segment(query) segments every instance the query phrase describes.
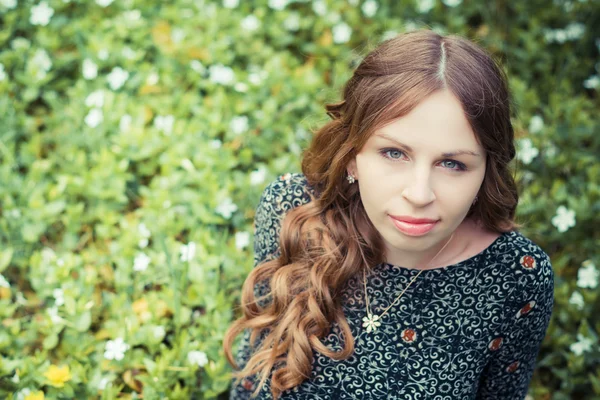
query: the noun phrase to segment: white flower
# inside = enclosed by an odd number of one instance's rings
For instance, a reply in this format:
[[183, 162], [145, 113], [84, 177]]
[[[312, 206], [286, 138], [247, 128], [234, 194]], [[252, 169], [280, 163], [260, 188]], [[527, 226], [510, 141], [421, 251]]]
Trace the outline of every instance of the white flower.
[[297, 12], [293, 12], [288, 15], [288, 17], [284, 20], [283, 24], [286, 29], [292, 31], [297, 31], [300, 27], [300, 18], [298, 13]]
[[10, 284], [9, 283], [1, 273], [0, 276], [0, 287], [9, 288], [10, 288]]
[[268, 6], [273, 9], [276, 10], [283, 10], [287, 5], [287, 0], [268, 0]]
[[110, 5], [113, 1], [114, 0], [95, 0], [97, 4], [101, 6], [102, 7], [106, 7]]
[[246, 30], [250, 31], [254, 31], [260, 27], [260, 22], [258, 18], [255, 15], [251, 14], [244, 18], [241, 23], [241, 27]]
[[98, 53], [97, 55], [99, 59], [104, 61], [104, 60], [108, 59], [109, 54], [107, 49], [101, 49]]
[[371, 333], [369, 332], [374, 331], [382, 324], [378, 321], [380, 316], [369, 314], [367, 316], [363, 317], [363, 324], [362, 326], [367, 328], [367, 333]]
[[578, 341], [570, 345], [570, 349], [575, 355], [579, 356], [583, 354], [583, 353], [587, 351], [591, 351], [592, 347], [593, 341], [589, 338], [584, 337], [582, 334], [578, 333], [577, 335]]
[[153, 329], [153, 335], [155, 339], [161, 339], [165, 337], [166, 331], [164, 327], [162, 326], [155, 326]]
[[156, 72], [152, 72], [147, 76], [146, 83], [152, 86], [157, 84], [159, 80], [159, 76]]
[[442, 0], [442, 1], [446, 6], [450, 7], [454, 7], [461, 4], [462, 2], [462, 0]]
[[190, 61], [190, 67], [195, 71], [199, 73], [204, 73], [205, 69], [205, 68], [201, 62], [197, 60], [194, 60]]
[[27, 395], [31, 394], [31, 389], [27, 388], [25, 388], [23, 389], [17, 393], [16, 398], [16, 400], [24, 400]]
[[105, 358], [111, 360], [122, 360], [124, 357], [124, 353], [130, 348], [129, 344], [128, 346], [120, 336], [114, 340], [109, 340], [106, 344], [104, 355]]
[[49, 308], [48, 307], [47, 312], [51, 319], [52, 323], [56, 324], [61, 323], [65, 320], [64, 319], [58, 315], [58, 309], [55, 305], [54, 307]]
[[248, 130], [248, 117], [246, 116], [235, 116], [231, 121], [229, 127], [234, 134], [238, 135]]
[[237, 8], [239, 4], [239, 0], [223, 0], [223, 6], [230, 9]]
[[320, 16], [324, 16], [327, 12], [327, 8], [326, 3], [322, 0], [317, 0], [312, 3], [312, 8], [315, 13]]
[[18, 373], [18, 369], [10, 380], [14, 383], [18, 383], [20, 382], [20, 378]]
[[43, 49], [37, 49], [33, 56], [31, 61], [33, 65], [47, 72], [48, 71], [50, 70], [52, 66], [52, 62], [48, 55], [48, 53]]
[[86, 97], [85, 101], [85, 105], [88, 107], [96, 107], [101, 108], [104, 104], [104, 93], [102, 89], [100, 89], [91, 93]]
[[544, 126], [544, 122], [541, 116], [537, 115], [533, 115], [535, 116], [532, 116], [529, 123], [529, 127], [528, 129], [530, 133], [538, 133], [542, 130]]
[[352, 31], [350, 27], [346, 23], [342, 22], [334, 26], [332, 30], [333, 34], [333, 39], [335, 43], [342, 43], [346, 42], [350, 39]]
[[369, 17], [373, 17], [378, 9], [378, 5], [376, 1], [372, 0], [368, 0], [363, 3], [361, 9], [365, 16]]
[[433, 8], [435, 4], [435, 0], [418, 0], [417, 3], [417, 11], [420, 13], [425, 13], [429, 12]]
[[575, 22], [568, 24], [565, 30], [566, 34], [569, 40], [574, 40], [578, 39], [582, 37], [585, 31], [585, 25], [581, 23]]
[[190, 364], [194, 364], [199, 366], [202, 367], [209, 362], [206, 354], [204, 352], [200, 351], [190, 351], [187, 357]]
[[110, 86], [112, 90], [117, 90], [122, 87], [125, 82], [129, 77], [129, 73], [123, 69], [119, 67], [114, 67], [110, 73], [107, 77]]
[[53, 296], [55, 300], [55, 305], [58, 306], [64, 305], [64, 293], [62, 289], [58, 288], [53, 290]]
[[125, 58], [129, 59], [133, 59], [136, 57], [137, 53], [132, 49], [128, 46], [126, 46], [122, 49], [121, 53]]
[[31, 42], [25, 38], [21, 37], [17, 37], [11, 41], [11, 47], [15, 50], [25, 50], [30, 48], [31, 44]]
[[98, 67], [91, 59], [87, 58], [83, 61], [82, 69], [82, 73], [85, 79], [89, 80], [94, 79], [97, 77]]
[[123, 14], [124, 18], [129, 21], [132, 22], [133, 22], [137, 21], [141, 19], [141, 11], [137, 9], [133, 9], [135, 10], [125, 11]]
[[210, 142], [210, 147], [214, 149], [219, 149], [221, 147], [222, 143], [219, 139], [215, 139]]
[[575, 226], [575, 212], [572, 210], [566, 208], [566, 207], [562, 205], [557, 208], [557, 214], [553, 217], [551, 221], [553, 225], [557, 228], [559, 232], [565, 232], [571, 227]]
[[238, 92], [246, 92], [248, 89], [248, 85], [242, 82], [238, 82], [234, 85], [234, 89]]
[[151, 259], [150, 257], [143, 253], [138, 253], [135, 258], [134, 261], [133, 271], [145, 271], [150, 263]]
[[225, 218], [230, 218], [233, 212], [237, 211], [238, 208], [236, 204], [234, 204], [230, 198], [226, 198], [216, 209], [216, 212], [223, 216]]
[[132, 116], [128, 114], [124, 114], [120, 119], [119, 126], [120, 131], [123, 132], [127, 132], [130, 128], [132, 121]]
[[236, 232], [235, 237], [236, 248], [240, 250], [248, 246], [250, 242], [250, 233], [248, 232]]
[[250, 175], [250, 184], [253, 185], [257, 185], [262, 183], [265, 181], [267, 169], [263, 166], [261, 166], [256, 170], [251, 172]]
[[103, 377], [99, 382], [97, 388], [100, 390], [104, 390], [106, 387], [111, 381], [111, 379], [107, 377]]
[[533, 146], [531, 140], [528, 138], [524, 138], [519, 141], [519, 148], [517, 152], [517, 158], [524, 162], [525, 164], [529, 164], [539, 153], [539, 150]]
[[596, 268], [594, 264], [591, 260], [585, 260], [582, 264], [578, 271], [578, 275], [577, 286], [584, 288], [588, 288], [595, 289], [598, 285], [598, 280], [600, 273]]
[[588, 89], [595, 89], [600, 88], [600, 76], [596, 75], [591, 75], [589, 78], [584, 81], [583, 86]]
[[583, 309], [585, 304], [583, 296], [580, 292], [576, 291], [574, 291], [571, 296], [569, 300], [569, 303], [575, 306], [579, 309]]
[[180, 250], [180, 260], [183, 262], [189, 262], [194, 257], [196, 248], [196, 244], [194, 242], [190, 242], [186, 245], [181, 245]]
[[0, 3], [1, 5], [7, 9], [14, 9], [17, 5], [17, 1], [15, 0], [1, 0]]
[[163, 116], [159, 115], [155, 118], [154, 123], [154, 127], [160, 131], [164, 132], [166, 135], [170, 135], [172, 133], [174, 122], [175, 120], [173, 115], [169, 115]]
[[149, 242], [148, 238], [143, 238], [139, 240], [138, 245], [141, 248], [146, 248]]
[[55, 11], [50, 7], [48, 5], [46, 1], [42, 1], [38, 5], [31, 7], [30, 23], [34, 25], [40, 25], [44, 26], [48, 24], [51, 18]]
[[557, 148], [552, 142], [548, 141], [547, 143], [546, 141], [546, 151], [545, 149], [546, 158], [552, 158], [555, 156], [558, 149]]
[[235, 75], [233, 71], [230, 67], [225, 66], [221, 64], [211, 65], [209, 68], [209, 79], [215, 83], [227, 85], [233, 82]]
[[142, 237], [146, 237], [147, 238], [151, 236], [151, 232], [150, 231], [145, 224], [146, 223], [140, 223], [138, 226], [138, 232]]
[[103, 122], [103, 114], [101, 109], [97, 108], [92, 108], [89, 112], [85, 118], [85, 122], [88, 126], [92, 128], [96, 128], [99, 124]]

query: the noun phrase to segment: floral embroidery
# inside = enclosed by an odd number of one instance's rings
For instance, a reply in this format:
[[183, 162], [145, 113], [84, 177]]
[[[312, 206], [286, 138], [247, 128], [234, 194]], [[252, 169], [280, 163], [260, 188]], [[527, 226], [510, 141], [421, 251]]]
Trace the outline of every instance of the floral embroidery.
[[528, 269], [535, 269], [537, 264], [536, 263], [535, 259], [530, 255], [525, 255], [520, 258], [520, 263], [523, 268]]
[[416, 339], [417, 334], [416, 333], [413, 329], [408, 328], [404, 330], [403, 330], [401, 334], [401, 337], [405, 342], [410, 343], [415, 341]]
[[516, 362], [511, 363], [506, 369], [507, 372], [511, 373], [515, 372], [518, 368], [520, 364], [520, 362], [518, 361], [514, 361]]
[[527, 314], [535, 307], [536, 303], [534, 300], [531, 300], [524, 306], [519, 310], [516, 316], [516, 318], [520, 318], [522, 316]]
[[503, 338], [501, 337], [497, 337], [499, 338], [496, 338], [489, 343], [488, 347], [491, 351], [495, 351], [499, 349], [502, 345], [503, 342]]
[[362, 326], [367, 328], [367, 333], [371, 333], [369, 332], [374, 331], [382, 324], [378, 321], [380, 316], [369, 314], [367, 316], [363, 317], [363, 324]]

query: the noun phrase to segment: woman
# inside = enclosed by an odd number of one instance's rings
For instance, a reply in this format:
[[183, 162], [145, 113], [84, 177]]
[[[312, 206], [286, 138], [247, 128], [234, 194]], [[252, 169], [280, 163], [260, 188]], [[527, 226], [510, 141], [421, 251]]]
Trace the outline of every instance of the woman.
[[[518, 231], [514, 218], [519, 197], [508, 163], [516, 156], [506, 77], [490, 55], [477, 45], [459, 36], [443, 36], [421, 29], [383, 42], [362, 61], [344, 88], [343, 101], [325, 107], [333, 120], [318, 130], [302, 161], [302, 173], [286, 174], [267, 186], [255, 213], [255, 266], [242, 287], [242, 317], [233, 323], [224, 338], [224, 350], [235, 371], [230, 398], [291, 399], [524, 399], [553, 308], [553, 271], [548, 254]], [[231, 354], [233, 339], [244, 331], [236, 361]]]

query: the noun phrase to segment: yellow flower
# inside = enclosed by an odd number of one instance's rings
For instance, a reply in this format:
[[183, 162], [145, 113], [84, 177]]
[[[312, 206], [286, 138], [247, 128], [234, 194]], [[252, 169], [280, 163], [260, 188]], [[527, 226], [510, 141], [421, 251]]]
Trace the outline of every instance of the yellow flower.
[[43, 375], [49, 380], [49, 384], [53, 386], [58, 388], [63, 387], [65, 382], [69, 381], [72, 377], [69, 370], [69, 366], [60, 367], [54, 366], [56, 365], [51, 365], [48, 370]]
[[24, 400], [44, 400], [45, 397], [43, 392], [41, 391], [36, 391], [38, 392], [33, 392], [29, 394], [24, 397]]

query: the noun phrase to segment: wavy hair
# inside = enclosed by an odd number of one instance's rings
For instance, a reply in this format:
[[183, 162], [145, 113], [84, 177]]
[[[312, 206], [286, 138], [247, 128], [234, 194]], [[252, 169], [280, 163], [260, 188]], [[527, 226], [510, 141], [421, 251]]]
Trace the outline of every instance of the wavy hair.
[[[238, 369], [230, 350], [234, 337], [248, 327], [251, 331], [250, 341], [252, 346], [260, 335], [265, 336], [243, 369], [233, 373], [237, 385], [243, 377], [258, 374], [262, 378], [252, 397], [256, 396], [272, 372], [271, 391], [276, 400], [284, 391], [297, 386], [311, 375], [314, 350], [337, 361], [350, 357], [354, 350], [354, 339], [342, 309], [341, 292], [350, 279], [385, 261], [384, 242], [363, 208], [357, 185], [348, 185], [346, 178], [347, 167], [375, 130], [407, 114], [426, 97], [440, 90], [449, 89], [459, 100], [478, 141], [486, 151], [486, 171], [476, 202], [467, 215], [489, 229], [501, 233], [521, 227], [514, 220], [518, 199], [517, 187], [508, 164], [515, 157], [514, 136], [507, 79], [502, 69], [490, 54], [473, 42], [456, 35], [443, 36], [430, 30], [416, 30], [384, 41], [364, 58], [344, 87], [342, 101], [325, 105], [326, 112], [332, 119], [315, 132], [312, 142], [303, 154], [301, 166], [308, 183], [316, 191], [310, 202], [290, 210], [282, 220], [279, 240], [280, 256], [256, 266], [249, 274], [242, 287], [241, 300], [242, 316], [233, 323], [225, 334], [223, 345], [227, 359], [234, 368]], [[342, 330], [344, 346], [340, 352], [333, 352], [320, 341], [329, 334], [334, 321]], [[267, 295], [255, 297], [254, 288], [260, 281], [268, 281], [270, 291]], [[271, 301], [262, 308], [257, 302], [268, 297]]]

